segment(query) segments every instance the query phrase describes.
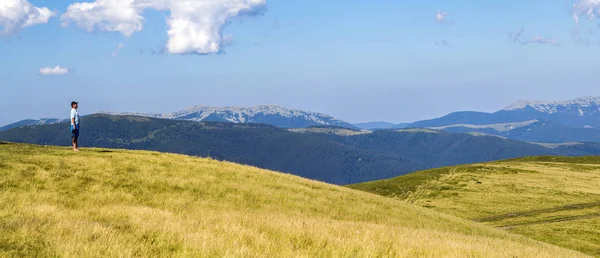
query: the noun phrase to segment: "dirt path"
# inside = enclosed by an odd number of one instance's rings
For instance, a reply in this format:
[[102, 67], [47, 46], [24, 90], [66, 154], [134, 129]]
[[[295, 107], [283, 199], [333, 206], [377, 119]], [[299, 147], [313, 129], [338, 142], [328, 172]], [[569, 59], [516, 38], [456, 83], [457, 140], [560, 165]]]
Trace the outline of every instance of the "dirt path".
[[502, 229], [506, 230], [524, 226], [553, 223], [560, 222], [585, 219], [600, 217], [600, 213], [593, 213], [591, 214], [572, 216], [566, 217], [553, 219], [530, 222], [514, 224], [510, 225], [498, 226], [496, 228]]
[[538, 215], [546, 213], [561, 211], [570, 210], [584, 209], [588, 208], [599, 207], [600, 206], [600, 202], [591, 202], [593, 203], [588, 203], [572, 204], [553, 208], [534, 210], [515, 212], [510, 213], [491, 216], [473, 219], [474, 221], [481, 222], [488, 222], [499, 221], [511, 218], [529, 216]]

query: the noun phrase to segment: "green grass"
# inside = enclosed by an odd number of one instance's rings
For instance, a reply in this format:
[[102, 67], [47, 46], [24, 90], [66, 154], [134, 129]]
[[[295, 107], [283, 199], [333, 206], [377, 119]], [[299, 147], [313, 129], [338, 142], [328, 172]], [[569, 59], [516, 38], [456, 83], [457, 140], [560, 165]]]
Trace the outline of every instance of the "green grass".
[[0, 257], [276, 257], [585, 257], [581, 253], [536, 241], [487, 226], [385, 197], [288, 175], [230, 163], [179, 155], [140, 151], [89, 149], [76, 153], [66, 148], [0, 143]]
[[391, 197], [453, 215], [484, 223], [488, 225], [550, 243], [580, 251], [600, 257], [600, 157], [530, 157], [504, 161], [451, 167], [422, 171], [391, 179], [364, 183], [348, 186], [352, 188]]

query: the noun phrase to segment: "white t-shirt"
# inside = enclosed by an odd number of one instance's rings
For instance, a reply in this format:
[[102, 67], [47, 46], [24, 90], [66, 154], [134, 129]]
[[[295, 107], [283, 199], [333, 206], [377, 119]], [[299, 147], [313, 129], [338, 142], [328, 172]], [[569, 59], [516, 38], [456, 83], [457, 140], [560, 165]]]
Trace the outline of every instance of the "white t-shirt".
[[79, 124], [79, 114], [77, 110], [73, 108], [71, 111], [70, 116], [71, 119], [74, 119], [75, 123], [75, 124]]

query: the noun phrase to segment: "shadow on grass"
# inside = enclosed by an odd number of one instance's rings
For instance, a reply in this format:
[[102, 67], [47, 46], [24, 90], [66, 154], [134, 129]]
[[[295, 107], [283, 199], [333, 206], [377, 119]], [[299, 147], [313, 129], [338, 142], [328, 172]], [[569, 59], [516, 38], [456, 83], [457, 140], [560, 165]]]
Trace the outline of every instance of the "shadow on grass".
[[99, 150], [96, 152], [103, 153], [112, 153], [115, 151], [107, 150]]

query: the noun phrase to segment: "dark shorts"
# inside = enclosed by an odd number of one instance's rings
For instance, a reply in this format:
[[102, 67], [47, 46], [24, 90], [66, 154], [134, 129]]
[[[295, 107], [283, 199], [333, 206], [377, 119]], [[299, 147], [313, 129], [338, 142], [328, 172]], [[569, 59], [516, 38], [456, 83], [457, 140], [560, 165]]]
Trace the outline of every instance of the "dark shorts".
[[79, 124], [78, 124], [74, 126], [72, 125], [70, 126], [71, 136], [71, 137], [75, 142], [79, 136], [80, 129], [78, 128], [80, 128]]

